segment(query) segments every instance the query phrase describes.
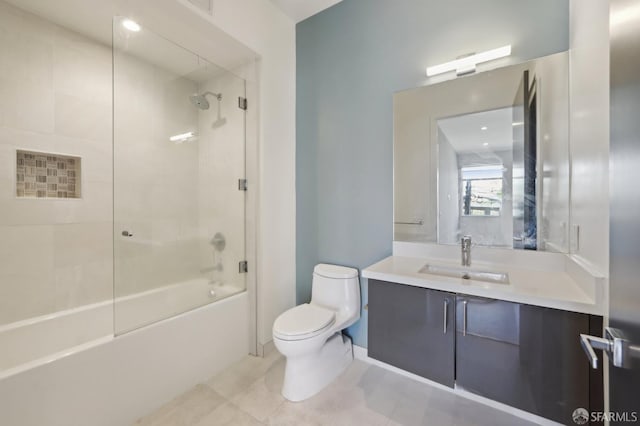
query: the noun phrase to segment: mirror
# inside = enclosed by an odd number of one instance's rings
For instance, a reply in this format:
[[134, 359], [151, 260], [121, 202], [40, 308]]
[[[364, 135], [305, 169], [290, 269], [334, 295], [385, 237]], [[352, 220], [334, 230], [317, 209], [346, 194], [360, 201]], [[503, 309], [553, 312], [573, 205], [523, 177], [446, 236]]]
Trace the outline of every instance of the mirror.
[[564, 52], [524, 63], [501, 68], [401, 92], [394, 94], [394, 241], [402, 241], [459, 244], [462, 235], [471, 235], [474, 244], [493, 247], [568, 252], [569, 188], [569, 150], [568, 53]]

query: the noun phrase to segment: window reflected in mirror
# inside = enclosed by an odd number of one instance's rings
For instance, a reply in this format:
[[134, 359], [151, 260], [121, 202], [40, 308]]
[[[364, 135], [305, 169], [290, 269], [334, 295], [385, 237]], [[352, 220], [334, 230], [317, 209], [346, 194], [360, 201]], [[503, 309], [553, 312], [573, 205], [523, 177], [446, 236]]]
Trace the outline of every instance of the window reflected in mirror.
[[457, 244], [462, 235], [471, 235], [476, 244], [500, 247], [510, 247], [513, 227], [513, 198], [512, 187], [514, 144], [514, 109], [512, 104], [504, 107], [491, 110], [440, 118], [436, 120], [437, 129], [438, 175], [439, 213], [438, 242], [445, 244]]
[[503, 188], [503, 167], [500, 163], [500, 165], [463, 167], [461, 170], [462, 188], [462, 215], [467, 216], [500, 216], [500, 212], [502, 204]]

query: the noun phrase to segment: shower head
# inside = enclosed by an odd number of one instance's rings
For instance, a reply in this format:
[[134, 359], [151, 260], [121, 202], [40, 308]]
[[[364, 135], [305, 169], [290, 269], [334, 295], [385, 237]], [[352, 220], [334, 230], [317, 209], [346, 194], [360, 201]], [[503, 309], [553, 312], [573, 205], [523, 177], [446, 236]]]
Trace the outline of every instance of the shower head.
[[210, 105], [209, 101], [206, 98], [207, 95], [211, 95], [215, 97], [219, 102], [222, 98], [223, 95], [210, 92], [205, 92], [201, 94], [195, 93], [197, 94], [191, 94], [189, 98], [191, 103], [197, 108], [201, 110], [205, 110], [209, 109]]
[[204, 95], [196, 94], [194, 94], [189, 97], [191, 103], [197, 108], [201, 110], [205, 110], [209, 109], [210, 105], [208, 101]]

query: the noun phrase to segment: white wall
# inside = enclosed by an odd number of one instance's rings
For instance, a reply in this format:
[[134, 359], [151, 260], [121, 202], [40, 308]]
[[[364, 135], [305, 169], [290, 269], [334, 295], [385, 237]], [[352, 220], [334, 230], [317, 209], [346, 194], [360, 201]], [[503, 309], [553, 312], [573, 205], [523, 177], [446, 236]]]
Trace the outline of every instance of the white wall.
[[[569, 125], [569, 62], [564, 55], [556, 55], [544, 61], [537, 61], [535, 68], [538, 108], [538, 156], [541, 160], [538, 166], [538, 189], [541, 193], [542, 205], [538, 204], [538, 242], [545, 251], [556, 251], [565, 253], [569, 251], [569, 205], [567, 201], [570, 197], [570, 162], [568, 137], [570, 140]], [[568, 78], [557, 78], [558, 74]]]
[[609, 180], [608, 176], [609, 154], [609, 2], [605, 0], [572, 0], [570, 11], [571, 30], [570, 35], [570, 93], [571, 113], [570, 120], [572, 169], [571, 174], [571, 227], [579, 226], [579, 235], [576, 239], [575, 232], [571, 232], [572, 252], [582, 257], [598, 269], [601, 274], [608, 276], [609, 252]]

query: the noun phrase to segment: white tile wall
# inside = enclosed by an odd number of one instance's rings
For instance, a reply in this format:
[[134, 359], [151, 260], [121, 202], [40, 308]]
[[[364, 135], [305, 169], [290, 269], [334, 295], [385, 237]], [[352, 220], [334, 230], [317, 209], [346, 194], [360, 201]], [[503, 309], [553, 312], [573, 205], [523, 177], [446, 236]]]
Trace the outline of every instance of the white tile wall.
[[19, 26], [24, 21], [29, 21], [28, 16], [7, 5], [2, 5], [0, 16], [0, 76], [0, 126], [7, 126], [46, 132], [52, 132], [54, 125], [53, 103], [54, 95], [53, 68], [53, 52], [54, 48], [52, 39], [53, 29], [51, 25], [33, 25]]
[[109, 99], [102, 99], [95, 100], [83, 94], [80, 96], [56, 92], [54, 101], [55, 133], [58, 135], [87, 140], [98, 141], [105, 143], [111, 143], [111, 103]]
[[54, 238], [54, 227], [50, 225], [26, 226], [12, 226], [2, 225], [0, 229], [0, 260], [1, 264], [0, 271], [0, 323], [6, 323], [44, 313], [53, 311], [55, 306], [52, 273], [54, 269], [54, 258], [52, 249]]
[[[110, 49], [0, 1], [0, 171], [0, 295], [0, 324], [11, 322], [105, 299], [112, 297], [111, 175], [111, 60]], [[82, 158], [82, 200], [40, 200], [20, 199], [15, 196], [15, 159], [17, 149], [66, 154]]]

